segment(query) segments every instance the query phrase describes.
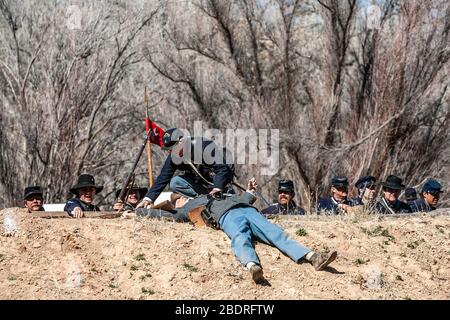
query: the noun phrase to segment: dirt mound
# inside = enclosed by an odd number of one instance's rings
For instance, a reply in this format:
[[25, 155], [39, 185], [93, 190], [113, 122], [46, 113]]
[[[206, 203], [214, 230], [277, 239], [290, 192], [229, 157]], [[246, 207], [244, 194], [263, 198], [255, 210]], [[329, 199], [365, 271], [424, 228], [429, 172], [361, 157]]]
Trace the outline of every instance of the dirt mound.
[[450, 299], [450, 217], [448, 213], [440, 215], [419, 215], [404, 217], [328, 217], [324, 216], [278, 217], [272, 221], [282, 226], [294, 238], [308, 247], [319, 250], [338, 249], [339, 257], [327, 271], [316, 272], [310, 264], [296, 264], [277, 250], [264, 244], [257, 244], [256, 248], [271, 286], [264, 287], [255, 285], [247, 272], [235, 259], [231, 251], [229, 240], [223, 232], [210, 229], [195, 229], [191, 225], [159, 220], [91, 219], [53, 219], [31, 218], [24, 209], [14, 208], [0, 211], [0, 299]]

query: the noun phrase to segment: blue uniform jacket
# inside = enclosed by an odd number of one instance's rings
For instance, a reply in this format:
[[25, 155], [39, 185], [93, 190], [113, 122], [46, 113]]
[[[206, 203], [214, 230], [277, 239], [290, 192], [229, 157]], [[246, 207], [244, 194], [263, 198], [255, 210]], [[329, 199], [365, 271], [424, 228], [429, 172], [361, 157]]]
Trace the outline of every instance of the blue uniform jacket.
[[[178, 164], [174, 164], [171, 153], [165, 161], [163, 166], [154, 184], [145, 196], [153, 201], [158, 197], [172, 178], [177, 170], [184, 171], [193, 176], [197, 176], [190, 165], [184, 163]], [[232, 168], [223, 161], [223, 164], [207, 164], [203, 162], [203, 163], [197, 166], [202, 176], [214, 184], [214, 188], [218, 188], [222, 190], [226, 190], [226, 186], [232, 182], [233, 174]], [[210, 140], [203, 140], [202, 145], [203, 152], [210, 143], [214, 143]], [[214, 174], [213, 178], [209, 175], [212, 171]], [[210, 152], [214, 156], [214, 152]], [[194, 157], [193, 152], [192, 153], [192, 157]], [[191, 162], [195, 164], [194, 161]]]
[[77, 207], [79, 207], [83, 210], [81, 211], [100, 211], [99, 207], [91, 204], [90, 205], [85, 203], [78, 198], [72, 198], [67, 201], [65, 205], [64, 210], [65, 211], [70, 215], [72, 215], [72, 211]]
[[421, 198], [419, 199], [414, 201], [409, 204], [413, 212], [429, 212], [435, 210], [436, 208], [427, 204], [423, 198]]
[[289, 207], [276, 203], [262, 210], [261, 213], [265, 215], [279, 214], [282, 215], [304, 215], [306, 211], [302, 208], [297, 206], [295, 202], [291, 200]]
[[[317, 205], [317, 212], [319, 213], [322, 211], [330, 211], [334, 214], [339, 214], [338, 205], [339, 204], [335, 199], [331, 197], [326, 197], [328, 198], [320, 198]], [[347, 205], [352, 206], [356, 205], [351, 201], [351, 200], [347, 199], [346, 199], [340, 203]]]

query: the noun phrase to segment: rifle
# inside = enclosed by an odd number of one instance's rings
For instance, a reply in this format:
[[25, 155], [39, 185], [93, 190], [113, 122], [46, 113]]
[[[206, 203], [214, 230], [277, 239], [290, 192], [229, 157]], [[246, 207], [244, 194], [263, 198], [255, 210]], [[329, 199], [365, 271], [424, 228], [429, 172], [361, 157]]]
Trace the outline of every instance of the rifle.
[[147, 133], [146, 138], [142, 145], [136, 158], [130, 173], [128, 175], [124, 184], [123, 185], [120, 193], [118, 199], [122, 201], [123, 202], [125, 202], [125, 197], [127, 190], [127, 188], [134, 174], [134, 172], [140, 159], [149, 139], [150, 139], [152, 130], [149, 130]]

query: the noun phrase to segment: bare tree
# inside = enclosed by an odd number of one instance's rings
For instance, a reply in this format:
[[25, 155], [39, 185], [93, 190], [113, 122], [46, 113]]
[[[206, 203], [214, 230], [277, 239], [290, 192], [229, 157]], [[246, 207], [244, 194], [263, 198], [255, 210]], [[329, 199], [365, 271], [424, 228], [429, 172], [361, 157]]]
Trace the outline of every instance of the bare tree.
[[2, 118], [2, 162], [1, 183], [7, 203], [17, 199], [26, 184], [39, 184], [46, 188], [46, 201], [64, 201], [68, 188], [82, 172], [91, 172], [111, 190], [118, 171], [131, 156], [130, 151], [124, 152], [129, 140], [134, 141], [137, 131], [136, 120], [133, 114], [136, 109], [136, 101], [124, 92], [124, 82], [132, 80], [130, 74], [143, 59], [136, 40], [157, 14], [157, 6], [142, 14], [133, 10], [84, 2], [75, 7], [79, 25], [69, 25], [71, 17], [67, 17], [67, 4], [61, 4], [33, 2], [18, 3], [1, 0], [0, 6], [2, 17], [0, 26], [4, 30], [0, 58], [0, 77], [6, 85], [3, 89]]

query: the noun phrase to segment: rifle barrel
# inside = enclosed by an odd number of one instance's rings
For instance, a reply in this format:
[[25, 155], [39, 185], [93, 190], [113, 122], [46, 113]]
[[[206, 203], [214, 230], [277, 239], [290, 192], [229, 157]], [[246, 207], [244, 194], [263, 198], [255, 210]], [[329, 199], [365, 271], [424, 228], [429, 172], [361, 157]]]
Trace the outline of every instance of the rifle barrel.
[[[255, 193], [257, 196], [259, 198], [268, 206], [272, 205], [263, 197], [263, 196], [259, 191], [255, 190]], [[235, 182], [233, 182], [231, 183], [240, 189], [244, 191], [246, 191], [246, 188], [239, 184]]]
[[142, 145], [136, 158], [130, 173], [129, 174], [125, 182], [122, 187], [121, 191], [118, 198], [124, 203], [126, 190], [137, 166], [150, 136], [151, 130], [149, 130], [147, 134], [146, 138]]

